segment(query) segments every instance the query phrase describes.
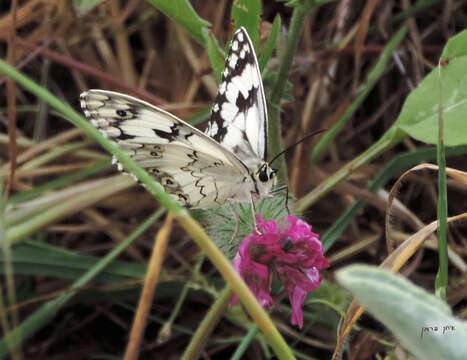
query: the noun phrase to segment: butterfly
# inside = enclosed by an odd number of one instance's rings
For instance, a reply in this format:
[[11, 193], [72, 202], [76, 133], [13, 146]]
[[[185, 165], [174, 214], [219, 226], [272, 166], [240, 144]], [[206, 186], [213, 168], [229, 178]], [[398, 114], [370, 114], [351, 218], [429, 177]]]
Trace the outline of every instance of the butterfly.
[[191, 208], [211, 208], [234, 202], [251, 202], [254, 213], [254, 201], [264, 197], [269, 197], [276, 191], [272, 189], [276, 181], [276, 170], [271, 168], [267, 161], [267, 134], [268, 124], [266, 104], [261, 75], [252, 43], [246, 30], [242, 27], [234, 33], [217, 95], [211, 111], [211, 118], [204, 133], [173, 115], [144, 101], [120, 93], [102, 90], [90, 90], [80, 95], [80, 103], [86, 118], [108, 138], [114, 141], [135, 161], [158, 180], [170, 196], [182, 205]]

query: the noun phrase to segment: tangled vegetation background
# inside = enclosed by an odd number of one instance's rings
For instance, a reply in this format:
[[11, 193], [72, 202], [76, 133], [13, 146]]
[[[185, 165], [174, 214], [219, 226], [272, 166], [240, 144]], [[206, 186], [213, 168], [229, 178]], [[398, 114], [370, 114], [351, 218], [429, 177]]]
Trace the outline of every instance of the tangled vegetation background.
[[[157, 358], [252, 359], [285, 358], [318, 359], [371, 359], [378, 356], [405, 359], [408, 353], [424, 359], [461, 359], [466, 352], [466, 234], [465, 217], [467, 150], [467, 34], [467, 8], [464, 1], [409, 0], [395, 1], [267, 1], [251, 0], [220, 1], [14, 0], [0, 3], [0, 161], [3, 184], [0, 229], [1, 256], [0, 359], [152, 359]], [[290, 207], [318, 233], [330, 266], [320, 272], [323, 282], [304, 300], [302, 329], [289, 323], [293, 309], [279, 281], [269, 285], [277, 306], [270, 307], [269, 319], [248, 295], [225, 258], [232, 260], [243, 237], [251, 231], [252, 220], [240, 210], [239, 238], [229, 243], [235, 223], [230, 208], [195, 214], [201, 226], [172, 202], [154, 182], [126, 160], [79, 116], [79, 93], [92, 88], [119, 91], [154, 104], [204, 130], [217, 89], [225, 51], [234, 29], [245, 25], [256, 45], [270, 114], [270, 156], [311, 132], [326, 128], [325, 134], [293, 147], [278, 168], [296, 200]], [[257, 209], [268, 220], [284, 217], [283, 197], [267, 200]], [[147, 186], [145, 190], [111, 166], [110, 150]], [[160, 277], [145, 280], [155, 288], [154, 300], [139, 301], [147, 268]], [[421, 163], [440, 164], [440, 179], [437, 167], [424, 165], [400, 177], [404, 172]], [[143, 326], [144, 337], [136, 340], [133, 323]], [[409, 281], [375, 268], [379, 266], [403, 274]], [[241, 304], [231, 308], [232, 288], [237, 292]], [[369, 310], [361, 315], [353, 296]], [[224, 251], [225, 259], [212, 245], [213, 241]], [[176, 221], [165, 214], [170, 209]]]

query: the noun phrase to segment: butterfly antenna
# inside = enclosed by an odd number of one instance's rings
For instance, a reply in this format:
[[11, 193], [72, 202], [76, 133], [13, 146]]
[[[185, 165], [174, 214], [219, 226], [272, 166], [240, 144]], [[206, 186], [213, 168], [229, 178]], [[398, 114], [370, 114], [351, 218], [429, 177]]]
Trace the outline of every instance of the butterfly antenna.
[[310, 138], [323, 132], [327, 130], [328, 129], [322, 129], [307, 135], [296, 142], [290, 146], [273, 157], [273, 158], [269, 163], [270, 166], [277, 158], [293, 148], [300, 143]]

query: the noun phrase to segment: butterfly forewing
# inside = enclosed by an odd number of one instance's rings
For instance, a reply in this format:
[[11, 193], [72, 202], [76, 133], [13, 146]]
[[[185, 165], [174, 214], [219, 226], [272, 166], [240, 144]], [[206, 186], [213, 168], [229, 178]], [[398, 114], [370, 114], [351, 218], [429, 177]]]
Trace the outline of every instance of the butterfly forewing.
[[101, 90], [89, 90], [81, 95], [81, 105], [86, 116], [104, 135], [114, 141], [132, 158], [141, 166], [154, 175], [168, 193], [186, 207], [205, 208], [223, 205], [230, 199], [245, 197], [245, 190], [251, 182], [247, 167], [231, 153], [197, 129], [168, 113], [143, 101], [119, 93]]
[[261, 76], [253, 46], [249, 37], [244, 28], [240, 28], [233, 36], [229, 52], [222, 75], [222, 80], [212, 110], [211, 119], [205, 132], [226, 148], [231, 151], [250, 167], [254, 167], [267, 158], [267, 116], [265, 99]]

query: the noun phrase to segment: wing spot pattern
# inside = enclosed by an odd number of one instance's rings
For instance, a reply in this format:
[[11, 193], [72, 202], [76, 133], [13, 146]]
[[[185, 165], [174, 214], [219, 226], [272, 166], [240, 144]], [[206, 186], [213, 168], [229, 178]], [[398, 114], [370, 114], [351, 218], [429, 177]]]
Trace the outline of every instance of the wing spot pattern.
[[117, 110], [117, 115], [121, 117], [121, 118], [125, 118], [127, 114], [125, 110]]

